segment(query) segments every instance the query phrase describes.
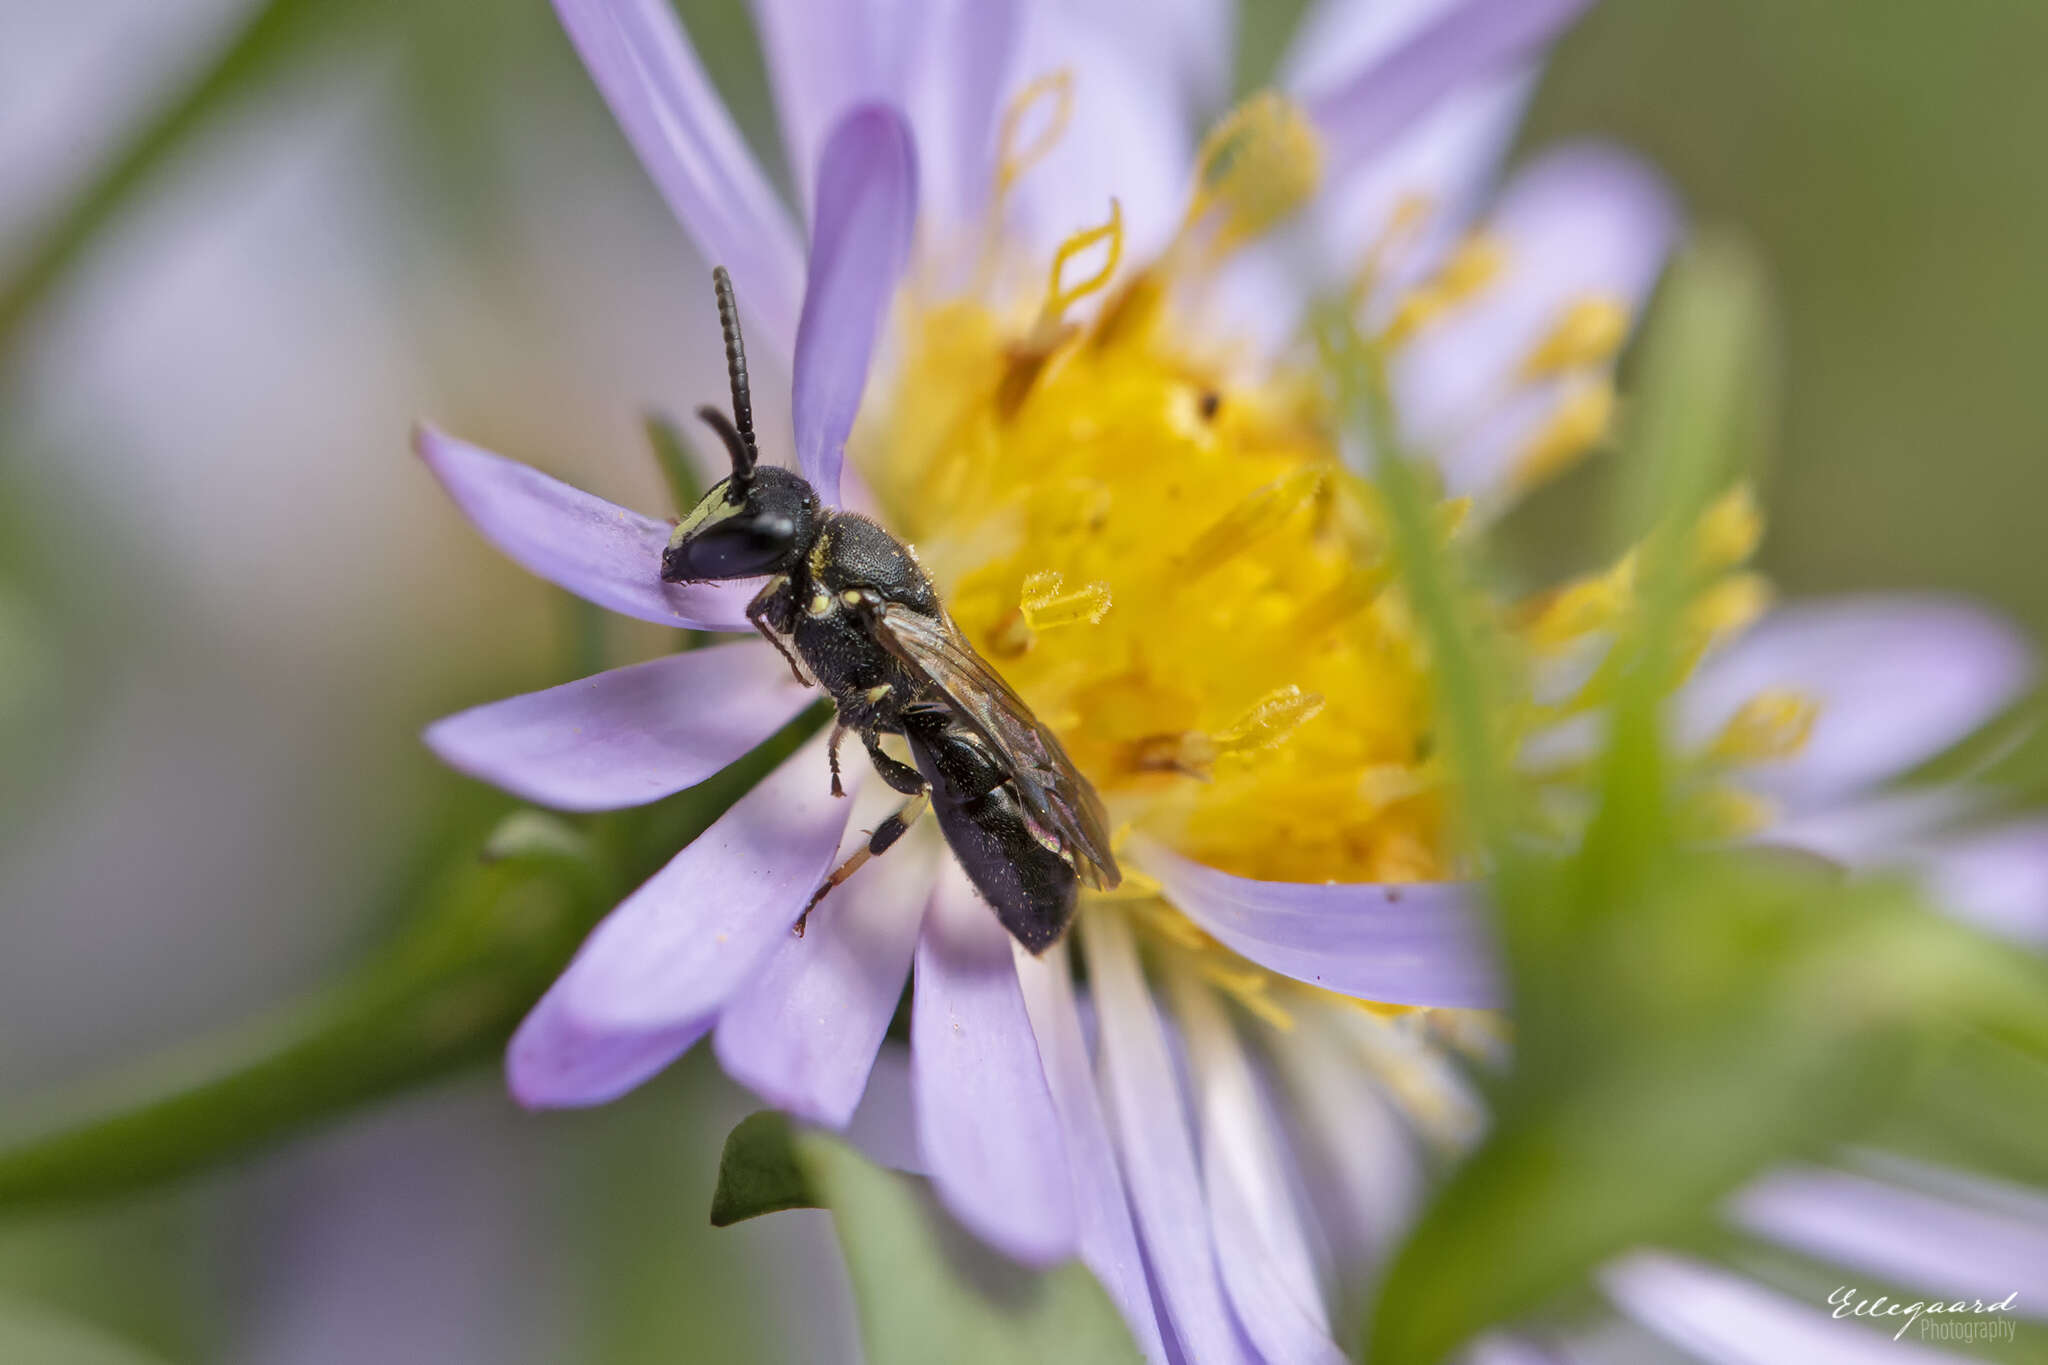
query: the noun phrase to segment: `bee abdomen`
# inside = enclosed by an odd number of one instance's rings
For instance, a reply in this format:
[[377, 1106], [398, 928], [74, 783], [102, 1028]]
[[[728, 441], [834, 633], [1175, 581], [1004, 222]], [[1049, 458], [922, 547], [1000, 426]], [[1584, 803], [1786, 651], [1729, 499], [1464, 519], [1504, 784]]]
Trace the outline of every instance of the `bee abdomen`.
[[1058, 940], [1072, 918], [1078, 895], [1078, 873], [1056, 842], [1031, 818], [1013, 782], [992, 760], [979, 736], [954, 725], [932, 732], [913, 726], [908, 732], [919, 768], [932, 787], [933, 810], [955, 858], [1006, 929], [1034, 955]]

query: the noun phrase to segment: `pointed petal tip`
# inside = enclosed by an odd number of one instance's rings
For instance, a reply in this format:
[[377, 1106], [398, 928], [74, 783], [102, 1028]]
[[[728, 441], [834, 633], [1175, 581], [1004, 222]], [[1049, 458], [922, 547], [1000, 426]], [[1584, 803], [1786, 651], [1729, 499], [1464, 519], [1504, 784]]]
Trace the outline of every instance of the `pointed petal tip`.
[[912, 142], [909, 122], [900, 109], [890, 102], [877, 99], [864, 101], [853, 106], [841, 117], [834, 137], [845, 134], [885, 139], [892, 142], [906, 154]]
[[703, 781], [766, 739], [812, 701], [810, 691], [797, 685], [779, 656], [756, 639], [676, 653], [462, 711], [429, 725], [422, 736], [430, 750], [451, 767], [533, 802], [560, 810], [597, 811], [644, 805]]
[[422, 424], [416, 430], [416, 448], [456, 506], [484, 538], [528, 571], [599, 606], [662, 626], [719, 631], [748, 630], [745, 606], [758, 585], [754, 580], [678, 585], [661, 582], [658, 569], [673, 528], [574, 487], [535, 469]]
[[459, 460], [466, 444], [453, 437], [438, 425], [426, 419], [416, 419], [411, 426], [409, 436], [411, 448], [415, 456], [425, 464], [432, 475], [460, 505], [461, 500], [456, 471], [452, 466]]
[[1820, 706], [1811, 735], [1797, 752], [1775, 763], [1750, 767], [1747, 777], [1767, 794], [1808, 812], [1877, 786], [1951, 748], [2006, 712], [2039, 677], [2039, 658], [2034, 644], [2006, 618], [1968, 599], [1946, 594], [1876, 592], [1810, 599], [1779, 606], [1704, 664], [1680, 696], [1685, 733], [1692, 744], [1706, 743], [1753, 695], [1769, 690], [1796, 691]]
[[1516, 192], [1605, 207], [1608, 216], [1621, 219], [1638, 242], [1641, 256], [1658, 260], [1670, 250], [1686, 217], [1682, 196], [1674, 183], [1642, 155], [1621, 142], [1588, 136], [1547, 146], [1516, 178]]
[[507, 1088], [515, 1102], [528, 1111], [590, 1107], [610, 1102], [638, 1087], [686, 1053], [711, 1025], [708, 1018], [690, 1020], [675, 1026], [642, 1030], [620, 1029], [593, 1022], [578, 1014], [557, 984], [531, 1010], [508, 1044], [504, 1059]]
[[432, 451], [444, 437], [438, 426], [424, 418], [416, 418], [411, 425], [409, 433], [409, 445], [418, 457], [431, 463], [433, 456]]
[[1543, 48], [1577, 20], [1592, 0], [1456, 0], [1436, 8], [1430, 19], [1347, 74], [1304, 93], [1305, 102], [1328, 140], [1328, 165], [1333, 176], [1346, 174], [1389, 144], [1449, 94], [1539, 58]]

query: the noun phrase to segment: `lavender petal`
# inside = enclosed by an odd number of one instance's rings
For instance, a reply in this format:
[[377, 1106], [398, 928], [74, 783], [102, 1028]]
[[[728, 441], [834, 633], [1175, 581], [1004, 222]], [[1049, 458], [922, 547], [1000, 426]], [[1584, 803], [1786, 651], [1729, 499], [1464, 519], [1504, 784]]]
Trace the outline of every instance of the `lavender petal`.
[[681, 1056], [709, 1029], [709, 1017], [675, 1026], [635, 1030], [591, 1026], [566, 1005], [563, 983], [558, 982], [527, 1015], [509, 1043], [505, 1062], [508, 1086], [515, 1099], [526, 1108], [582, 1107], [607, 1103], [632, 1090]]
[[1804, 1167], [1768, 1174], [1738, 1195], [1732, 1210], [1736, 1222], [1748, 1230], [1818, 1258], [1881, 1276], [1913, 1291], [1990, 1302], [2016, 1293], [2015, 1312], [2038, 1317], [2048, 1313], [2048, 1226], [2039, 1221], [2038, 1196], [2033, 1219], [2020, 1213], [2027, 1196], [2015, 1191], [2002, 1208], [1982, 1207], [1857, 1174]]
[[[1124, 229], [1123, 260], [1127, 262], [1153, 260], [1175, 233], [1185, 208], [1194, 152], [1189, 122], [1179, 104], [1170, 53], [1156, 45], [1134, 46], [1116, 41], [1101, 10], [1047, 3], [1027, 5], [1021, 54], [1015, 68], [1020, 81], [1062, 71], [1071, 77], [1072, 118], [1064, 134], [1013, 186], [1007, 200], [1011, 227], [1022, 250], [1047, 258], [1069, 235], [1107, 221], [1112, 198], [1119, 202]], [[1053, 100], [1036, 112], [1049, 115]]]
[[1186, 1358], [1216, 1365], [1259, 1360], [1231, 1312], [1219, 1275], [1194, 1149], [1166, 1038], [1143, 979], [1129, 925], [1113, 912], [1083, 914], [1079, 920], [1100, 1030], [1099, 1065], [1133, 1208], [1157, 1289]]
[[1917, 859], [1928, 853], [1931, 840], [1982, 805], [1982, 796], [1958, 785], [1866, 793], [1776, 820], [1758, 835], [1761, 841], [1796, 848], [1854, 868], [1893, 864], [1903, 857]]
[[[1374, 287], [1364, 304], [1368, 326], [1383, 326], [1392, 302], [1438, 262], [1476, 216], [1515, 134], [1534, 81], [1534, 61], [1465, 83], [1345, 173], [1332, 176], [1308, 209], [1325, 279], [1345, 279], [1358, 271], [1362, 245], [1388, 243], [1375, 260]], [[1359, 4], [1352, 0], [1319, 0], [1303, 16], [1281, 65], [1281, 85], [1290, 91], [1324, 88], [1385, 56], [1444, 12], [1446, 0], [1394, 0], [1390, 3]], [[1399, 232], [1393, 230], [1397, 215], [1422, 208], [1421, 222]]]
[[857, 105], [873, 101], [900, 105], [940, 7], [925, 0], [840, 0], [824, 6], [800, 0], [751, 0], [750, 5], [773, 92], [788, 170], [809, 216], [814, 219], [813, 193], [827, 135], [842, 116]]
[[1296, 1148], [1340, 1276], [1362, 1278], [1378, 1264], [1408, 1225], [1428, 1183], [1417, 1141], [1367, 1067], [1348, 1051], [1325, 1019], [1312, 1014], [1297, 1018], [1297, 1027], [1272, 1052], [1284, 1075], [1298, 1125]]
[[916, 949], [911, 1034], [914, 1103], [921, 1148], [941, 1200], [975, 1234], [1024, 1264], [1046, 1267], [1075, 1255], [1079, 1237], [1073, 1181], [1060, 1124], [1020, 989], [1007, 935], [952, 861], [945, 861]]
[[745, 582], [670, 586], [659, 579], [659, 567], [672, 527], [609, 503], [523, 465], [421, 425], [415, 432], [415, 448], [464, 514], [495, 547], [534, 574], [609, 610], [661, 625], [719, 631], [749, 630], [745, 608], [759, 584]]
[[1476, 1338], [1458, 1359], [1458, 1365], [1574, 1365], [1574, 1359], [1527, 1339], [1496, 1332]]
[[1933, 900], [1942, 908], [1977, 927], [2039, 950], [2048, 951], [2048, 821], [2036, 818], [2007, 824], [1943, 842], [1927, 854], [1923, 863]]
[[1671, 191], [1647, 165], [1627, 154], [1595, 143], [1552, 149], [1514, 176], [1483, 228], [1504, 254], [1500, 274], [1468, 302], [1420, 332], [1401, 355], [1393, 371], [1403, 418], [1413, 440], [1442, 461], [1448, 486], [1456, 493], [1482, 494], [1502, 484], [1567, 404], [1603, 376], [1606, 366], [1582, 366], [1568, 373], [1532, 376], [1525, 371], [1528, 360], [1577, 305], [1593, 302], [1619, 307], [1632, 322], [1655, 283], [1676, 237], [1680, 219]]
[[1326, 138], [1326, 171], [1334, 178], [1350, 170], [1396, 138], [1448, 94], [1474, 81], [1499, 73], [1532, 56], [1587, 9], [1590, 0], [1459, 0], [1376, 60], [1307, 96], [1305, 103]]
[[1066, 11], [1098, 21], [1111, 45], [1132, 52], [1156, 52], [1162, 74], [1167, 78], [1172, 112], [1192, 124], [1216, 116], [1230, 96], [1236, 55], [1237, 6], [1222, 0], [1128, 0], [1109, 6], [1091, 4], [1088, 0], [1063, 0]]
[[704, 256], [729, 268], [754, 333], [774, 356], [790, 357], [796, 329], [802, 254], [792, 224], [709, 80], [666, 0], [555, 0], [556, 12], [643, 166]]
[[1065, 947], [1062, 943], [1036, 959], [1019, 953], [1015, 961], [1023, 995], [1063, 1133], [1075, 1182], [1080, 1256], [1114, 1300], [1148, 1361], [1163, 1362], [1168, 1359], [1114, 1147], [1089, 1055]]
[[842, 1137], [870, 1160], [886, 1168], [921, 1176], [930, 1175], [919, 1144], [913, 1102], [912, 1066], [909, 1045], [899, 1042], [885, 1042], [875, 1057], [856, 1109], [842, 1132]]
[[1202, 928], [1241, 955], [1286, 976], [1357, 997], [1401, 1004], [1452, 1007], [1497, 1007], [1502, 989], [1478, 919], [1477, 888], [1469, 883], [1319, 884], [1254, 881], [1196, 864], [1147, 839], [1133, 849], [1144, 870], [1158, 879], [1172, 902]]
[[774, 88], [789, 164], [809, 207], [826, 135], [844, 114], [862, 103], [881, 102], [902, 108], [911, 121], [921, 162], [921, 216], [945, 232], [955, 232], [985, 216], [996, 153], [993, 137], [996, 106], [1005, 93], [1022, 21], [1022, 0], [843, 0], [823, 7], [803, 0], [753, 0], [753, 9]]
[[449, 765], [530, 801], [564, 810], [595, 811], [646, 804], [698, 783], [729, 764], [784, 725], [813, 698], [776, 652], [760, 642], [745, 642], [675, 654], [464, 711], [436, 722], [425, 731], [425, 742]]
[[1604, 1292], [1625, 1314], [1708, 1365], [1759, 1365], [1763, 1361], [1794, 1360], [1822, 1365], [1961, 1365], [1957, 1356], [1891, 1340], [1889, 1330], [1874, 1330], [1861, 1322], [1831, 1319], [1826, 1308], [1794, 1300], [1730, 1272], [1669, 1254], [1643, 1252], [1606, 1267], [1598, 1277]]
[[1970, 604], [1945, 598], [1872, 595], [1796, 604], [1778, 609], [1700, 669], [1681, 697], [1681, 731], [1692, 744], [1705, 743], [1748, 700], [1763, 691], [1793, 689], [1820, 703], [1809, 741], [1786, 761], [1745, 769], [1745, 782], [1797, 809], [1845, 797], [1911, 767], [1960, 741], [2015, 700], [2035, 676], [2035, 660], [2026, 642], [2002, 620]]
[[827, 502], [837, 502], [844, 450], [867, 380], [871, 357], [909, 252], [917, 205], [916, 153], [907, 124], [897, 109], [867, 104], [847, 114], [832, 131], [818, 169], [815, 220], [802, 315], [797, 331], [792, 394], [792, 418], [800, 469]]
[[904, 97], [920, 156], [920, 215], [945, 233], [959, 233], [979, 223], [987, 215], [997, 154], [995, 138], [998, 103], [1005, 93], [1023, 28], [1023, 0], [970, 0], [926, 5], [922, 54]]
[[1287, 1161], [1268, 1108], [1233, 1029], [1207, 986], [1186, 977], [1176, 978], [1173, 993], [1194, 1079], [1203, 1176], [1219, 1273], [1243, 1331], [1266, 1359], [1342, 1365], [1347, 1358], [1334, 1342], [1294, 1194], [1287, 1177]]
[[[593, 931], [556, 985], [568, 1013], [596, 1037], [615, 1031], [631, 1034], [706, 1022], [751, 979], [771, 950], [787, 936], [798, 912], [829, 870], [848, 821], [851, 801], [830, 796], [822, 736], [802, 747], [613, 911]], [[857, 787], [862, 770], [849, 767], [846, 781]]]
[[[935, 877], [935, 842], [913, 835], [859, 871], [818, 906], [802, 939], [790, 936], [772, 951], [757, 975], [722, 1011], [713, 1043], [725, 1071], [775, 1107], [834, 1130], [845, 1127], [856, 1109], [907, 979], [916, 938]], [[839, 852], [846, 857], [902, 798], [877, 782], [864, 791]]]

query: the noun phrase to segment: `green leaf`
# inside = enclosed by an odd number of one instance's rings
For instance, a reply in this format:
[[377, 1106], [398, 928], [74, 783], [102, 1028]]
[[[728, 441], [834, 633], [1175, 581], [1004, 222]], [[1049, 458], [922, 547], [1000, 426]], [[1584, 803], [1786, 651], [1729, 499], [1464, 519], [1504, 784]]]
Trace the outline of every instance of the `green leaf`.
[[2048, 1188], [2048, 1144], [2041, 1139], [2048, 1130], [2048, 1062], [1976, 1031], [1960, 1037], [1923, 1071], [1898, 1109], [1870, 1139], [1874, 1144], [1936, 1164], [1980, 1172], [2038, 1188]]
[[[1600, 1264], [1640, 1244], [1688, 1245], [1715, 1236], [1722, 1201], [1769, 1164], [1822, 1156], [1846, 1140], [1871, 1141], [1949, 1067], [1950, 1037], [1989, 1029], [2032, 1046], [2048, 1018], [2048, 984], [2040, 964], [1918, 905], [1901, 886], [1847, 885], [1791, 861], [1724, 856], [1674, 861], [1613, 932], [1579, 940], [1587, 961], [1576, 1011], [1545, 1018], [1570, 1032], [1524, 1058], [1515, 1082], [1504, 1089], [1491, 1135], [1447, 1181], [1383, 1281], [1370, 1359], [1395, 1365], [1438, 1360], [1485, 1327], [1525, 1316], [1581, 1285]], [[1954, 1096], [1952, 1080], [1931, 1093]], [[2007, 1146], [2026, 1138], [2007, 1127]]]
[[1680, 682], [1682, 618], [1696, 586], [1691, 531], [1714, 494], [1729, 484], [1758, 441], [1760, 391], [1768, 388], [1757, 361], [1770, 351], [1767, 307], [1759, 272], [1746, 253], [1727, 242], [1709, 240], [1674, 265], [1665, 300], [1644, 341], [1640, 389], [1628, 435], [1621, 517], [1630, 537], [1650, 533], [1642, 554], [1637, 618], [1615, 645], [1619, 664], [1596, 810], [1579, 864], [1579, 885], [1558, 909], [1574, 917], [1623, 914], [1654, 860], [1672, 845], [1674, 835], [1663, 726], [1668, 702]]
[[1040, 1274], [1022, 1269], [979, 1243], [942, 1212], [924, 1181], [877, 1168], [839, 1142], [815, 1133], [795, 1138], [796, 1157], [825, 1206], [831, 1208], [859, 1310], [866, 1358], [898, 1365], [1031, 1365], [1056, 1360], [1066, 1365], [1133, 1365], [1142, 1359], [1111, 1300], [1086, 1267], [1074, 1261]]
[[767, 1213], [820, 1206], [797, 1156], [792, 1128], [786, 1116], [774, 1111], [761, 1111], [747, 1117], [731, 1131], [725, 1142], [710, 1214], [711, 1225], [722, 1228]]
[[742, 1121], [727, 1138], [710, 1219], [717, 1226], [788, 1208], [830, 1208], [860, 1314], [866, 1358], [898, 1365], [950, 1365], [965, 1360], [981, 1365], [1029, 1365], [1054, 1360], [1082, 1365], [1124, 1365], [1142, 1360], [1111, 1300], [1085, 1266], [1074, 1261], [1040, 1274], [1017, 1266], [979, 1243], [942, 1211], [926, 1181], [877, 1168], [835, 1138], [795, 1130], [781, 1114], [761, 1111]]
[[1770, 385], [1758, 362], [1769, 350], [1762, 289], [1754, 266], [1731, 246], [1707, 244], [1679, 265], [1648, 343], [1627, 479], [1631, 537], [1647, 534], [1637, 579], [1637, 609], [1614, 645], [1607, 748], [1596, 775], [1591, 822], [1579, 848], [1552, 855], [1523, 840], [1520, 814], [1528, 798], [1493, 741], [1502, 701], [1463, 563], [1431, 533], [1424, 477], [1399, 448], [1379, 356], [1340, 319], [1323, 329], [1347, 423], [1375, 454], [1374, 479], [1387, 505], [1406, 593], [1428, 636], [1442, 722], [1460, 782], [1459, 804], [1487, 859], [1516, 1008], [1516, 1067], [1493, 1087], [1494, 1121], [1487, 1137], [1446, 1180], [1379, 1284], [1367, 1355], [1381, 1365], [1439, 1362], [1476, 1334], [1582, 1291], [1599, 1265], [1639, 1244], [1712, 1245], [1723, 1200], [1766, 1166], [1869, 1135], [1960, 1031], [1973, 1031], [2029, 1059], [2048, 1057], [2048, 985], [2040, 965], [1924, 909], [1899, 886], [1847, 883], [1832, 866], [1791, 857], [1685, 851], [1677, 830], [1674, 768], [1666, 747], [1665, 712], [1687, 664], [1687, 611], [1704, 581], [1693, 530], [1712, 498], [1754, 454]]
[[[1398, 1365], [1438, 1361], [1483, 1328], [1529, 1314], [1578, 1285], [1604, 1260], [1643, 1241], [1684, 1242], [1700, 1234], [1717, 1203], [1767, 1160], [1837, 1134], [1884, 1080], [1889, 1051], [1800, 1007], [1801, 978], [1814, 961], [1814, 934], [1783, 936], [1770, 923], [1794, 896], [1695, 872], [1697, 894], [1682, 896], [1694, 910], [1703, 898], [1734, 909], [1714, 922], [1726, 931], [1720, 952], [1703, 951], [1688, 981], [1669, 970], [1682, 944], [1663, 931], [1675, 917], [1653, 912], [1627, 945], [1640, 984], [1658, 987], [1659, 1000], [1622, 986], [1582, 1003], [1578, 1016], [1546, 1022], [1570, 1024], [1579, 1047], [1576, 1072], [1548, 1068], [1509, 1087], [1488, 1139], [1452, 1174], [1393, 1263], [1381, 1287], [1369, 1358]], [[1682, 947], [1700, 948], [1699, 935], [1687, 933]]]

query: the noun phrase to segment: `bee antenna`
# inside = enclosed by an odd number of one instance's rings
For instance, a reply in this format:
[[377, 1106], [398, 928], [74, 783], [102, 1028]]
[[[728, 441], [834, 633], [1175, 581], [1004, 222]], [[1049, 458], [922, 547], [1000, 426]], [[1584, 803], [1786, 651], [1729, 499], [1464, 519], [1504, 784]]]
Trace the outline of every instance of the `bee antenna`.
[[750, 483], [758, 453], [753, 426], [749, 385], [741, 326], [731, 279], [725, 267], [717, 266], [712, 273], [725, 349], [733, 410], [731, 422], [709, 409], [701, 409], [699, 415], [716, 430], [727, 447], [733, 463], [733, 483], [735, 490], [743, 494]]
[[745, 439], [725, 413], [712, 406], [707, 405], [697, 408], [697, 416], [717, 434], [727, 449], [734, 471], [728, 485], [728, 500], [736, 505], [745, 498], [752, 485], [754, 454]]

